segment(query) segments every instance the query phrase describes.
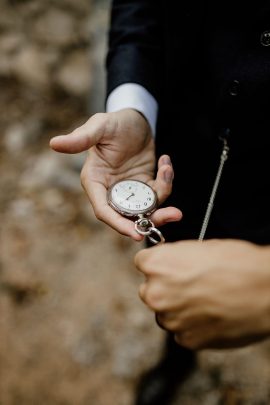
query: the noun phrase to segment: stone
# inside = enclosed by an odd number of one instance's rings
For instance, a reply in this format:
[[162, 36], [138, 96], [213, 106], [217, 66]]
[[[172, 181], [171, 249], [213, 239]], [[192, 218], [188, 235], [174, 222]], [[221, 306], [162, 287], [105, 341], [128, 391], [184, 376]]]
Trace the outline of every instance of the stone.
[[89, 55], [84, 51], [75, 51], [66, 58], [63, 62], [56, 76], [56, 80], [59, 85], [67, 92], [76, 96], [80, 96], [84, 95], [89, 94], [91, 86], [91, 64]]
[[31, 86], [44, 87], [50, 83], [49, 75], [49, 71], [48, 67], [44, 58], [42, 49], [37, 47], [33, 45], [29, 45], [21, 49], [13, 60], [12, 69], [13, 74], [20, 80], [26, 83]]
[[48, 8], [48, 10], [43, 14], [39, 16], [33, 25], [33, 31], [32, 33], [37, 40], [41, 42], [46, 44], [50, 44], [54, 46], [67, 46], [78, 41], [76, 21], [70, 13], [63, 10], [59, 8]]
[[8, 54], [16, 52], [20, 48], [24, 42], [24, 39], [20, 32], [8, 32], [7, 33], [1, 36], [0, 39], [0, 45], [1, 55], [2, 53], [6, 53]]
[[82, 192], [81, 184], [78, 173], [76, 173], [68, 167], [68, 161], [67, 156], [48, 151], [43, 153], [31, 161], [28, 162], [28, 166], [21, 176], [20, 185], [24, 188], [30, 190], [37, 190], [42, 189], [45, 187], [54, 187], [72, 192]]
[[16, 122], [11, 124], [6, 130], [4, 134], [3, 145], [10, 155], [14, 155], [21, 154], [21, 151], [31, 144], [36, 141], [41, 133], [41, 125], [40, 120], [31, 118], [23, 122]]

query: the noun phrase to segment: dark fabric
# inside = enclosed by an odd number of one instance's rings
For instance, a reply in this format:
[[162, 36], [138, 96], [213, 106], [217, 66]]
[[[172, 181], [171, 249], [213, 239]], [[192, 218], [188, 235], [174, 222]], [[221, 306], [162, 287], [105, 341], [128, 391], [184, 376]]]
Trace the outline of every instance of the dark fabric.
[[270, 46], [265, 46], [262, 37], [264, 32], [270, 30], [270, 1], [244, 2], [243, 0], [218, 2], [211, 0], [193, 0], [187, 2], [158, 0], [114, 0], [112, 4], [112, 15], [107, 63], [108, 79], [108, 93], [120, 84], [128, 82], [139, 83], [148, 89], [157, 99], [160, 106], [157, 133], [157, 155], [168, 153], [171, 157], [176, 171], [173, 194], [166, 203], [175, 205], [183, 210], [184, 218], [180, 223], [168, 225], [164, 231], [169, 240], [197, 237], [217, 170], [222, 146], [219, 136], [225, 128], [230, 128], [230, 156], [225, 168], [208, 232], [207, 237], [227, 237], [247, 239], [259, 243], [270, 243], [270, 161], [269, 157], [270, 137]]
[[107, 58], [108, 76], [108, 94], [120, 84], [131, 82], [141, 84], [153, 94], [156, 98], [160, 99], [160, 71], [161, 61], [163, 56], [161, 46], [162, 38], [162, 34], [160, 30], [160, 11], [159, 2], [155, 0], [142, 1], [130, 0], [118, 0], [112, 2], [111, 13], [111, 21], [109, 37], [109, 46]]

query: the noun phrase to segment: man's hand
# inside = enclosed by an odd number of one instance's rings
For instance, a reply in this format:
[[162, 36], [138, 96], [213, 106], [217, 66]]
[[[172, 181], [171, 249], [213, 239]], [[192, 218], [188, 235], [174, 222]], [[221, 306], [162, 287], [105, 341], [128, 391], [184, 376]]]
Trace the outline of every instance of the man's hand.
[[175, 338], [178, 343], [191, 349], [239, 347], [270, 336], [270, 247], [262, 247], [247, 242], [235, 240], [213, 240], [204, 242], [192, 241], [186, 241], [167, 244], [140, 251], [135, 257], [135, 263], [138, 269], [145, 274], [146, 280], [140, 287], [139, 293], [141, 298], [156, 314], [157, 321], [160, 326], [175, 333]]
[[[141, 114], [131, 109], [126, 109], [118, 112], [97, 114], [92, 117], [83, 125], [75, 130], [71, 134], [59, 136], [52, 139], [50, 143], [51, 148], [61, 153], [78, 153], [89, 149], [88, 156], [81, 173], [81, 181], [95, 212], [96, 217], [121, 233], [139, 241], [143, 238], [134, 229], [134, 224], [131, 220], [124, 218], [108, 206], [106, 196], [107, 188], [116, 181], [127, 178], [144, 181], [154, 188], [158, 196], [159, 203], [163, 202], [171, 194], [173, 177], [173, 168], [169, 156], [165, 155], [161, 156], [158, 163], [158, 172], [154, 181], [155, 158], [154, 143], [149, 124]], [[152, 216], [155, 225], [159, 226], [167, 222], [180, 220], [182, 215], [180, 211], [173, 207], [167, 207], [156, 211]]]

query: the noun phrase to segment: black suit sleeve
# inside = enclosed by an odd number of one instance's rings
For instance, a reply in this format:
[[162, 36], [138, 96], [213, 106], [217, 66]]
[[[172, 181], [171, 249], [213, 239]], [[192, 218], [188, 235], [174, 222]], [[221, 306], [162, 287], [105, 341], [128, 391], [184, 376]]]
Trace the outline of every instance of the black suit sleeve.
[[115, 88], [122, 84], [130, 82], [139, 84], [143, 86], [158, 100], [159, 94], [160, 71], [162, 62], [162, 30], [160, 22], [160, 0], [113, 0], [111, 7], [111, 20], [109, 32], [109, 40], [107, 57], [106, 61], [107, 73], [107, 95]]

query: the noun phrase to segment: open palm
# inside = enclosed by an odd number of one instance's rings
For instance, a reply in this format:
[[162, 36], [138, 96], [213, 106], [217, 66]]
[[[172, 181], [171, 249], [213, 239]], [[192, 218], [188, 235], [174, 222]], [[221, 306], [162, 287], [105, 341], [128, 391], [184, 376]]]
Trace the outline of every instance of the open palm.
[[[53, 138], [50, 145], [55, 151], [66, 153], [77, 153], [88, 150], [88, 155], [81, 173], [81, 181], [95, 212], [96, 217], [106, 223], [119, 232], [129, 236], [136, 240], [143, 239], [134, 229], [133, 221], [123, 217], [108, 206], [106, 195], [108, 187], [118, 180], [130, 178], [141, 180], [152, 186], [157, 193], [160, 204], [171, 194], [173, 175], [173, 169], [169, 157], [164, 155], [159, 159], [157, 177], [153, 179], [155, 167], [155, 152], [154, 141], [148, 124], [144, 117], [136, 111], [131, 109], [127, 109], [112, 113], [96, 114], [83, 125], [70, 134]], [[177, 208], [169, 207], [155, 211], [152, 217], [157, 227], [169, 221], [175, 221], [181, 219], [181, 213]]]

